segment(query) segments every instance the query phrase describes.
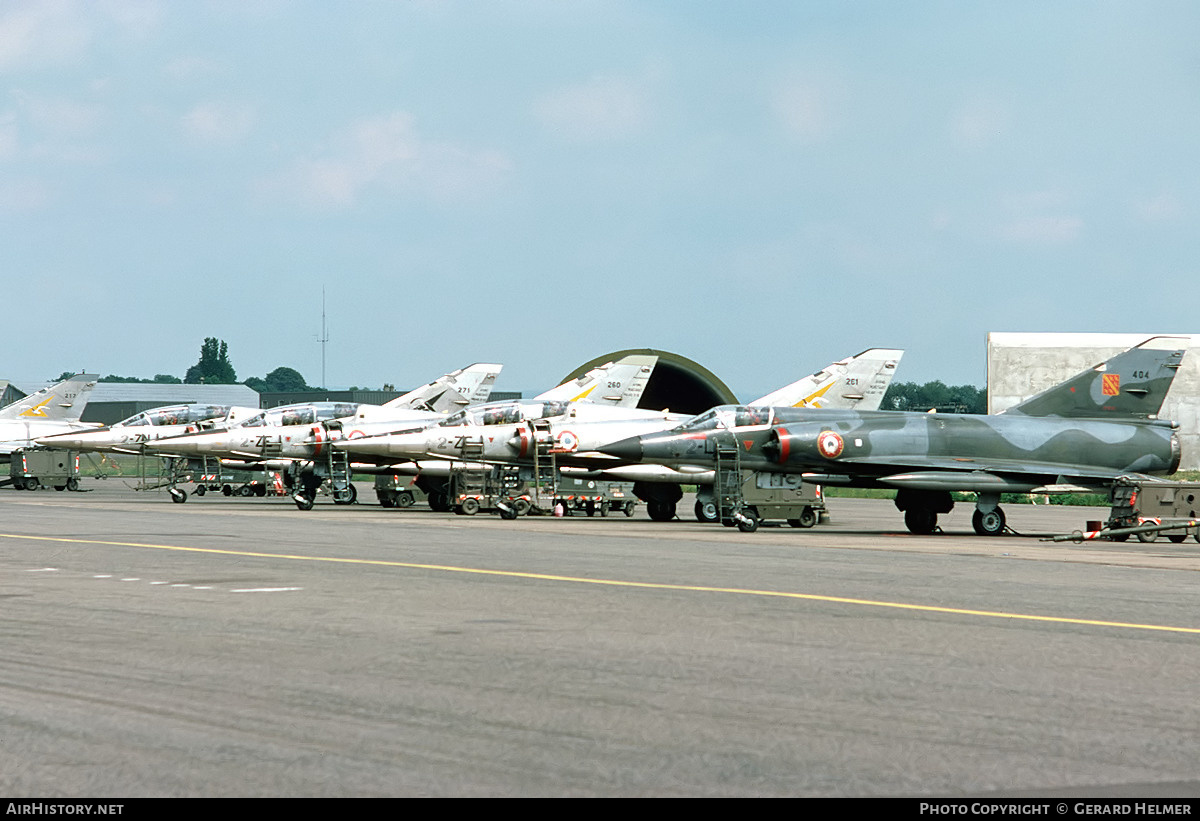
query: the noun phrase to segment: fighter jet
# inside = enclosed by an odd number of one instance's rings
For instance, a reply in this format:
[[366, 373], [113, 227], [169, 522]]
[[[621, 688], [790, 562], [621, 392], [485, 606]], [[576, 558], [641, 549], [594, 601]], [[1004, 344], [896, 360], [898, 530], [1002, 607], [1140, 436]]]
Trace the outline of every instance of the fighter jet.
[[99, 375], [93, 374], [79, 374], [28, 396], [0, 409], [0, 460], [7, 461], [14, 450], [33, 446], [38, 438], [64, 432], [88, 430], [98, 426], [78, 421]]
[[952, 490], [977, 493], [973, 527], [979, 535], [998, 535], [1006, 528], [1006, 516], [998, 504], [1000, 493], [1073, 488], [1102, 489], [1124, 474], [1172, 474], [1181, 460], [1177, 424], [1156, 418], [1185, 352], [1179, 338], [1155, 337], [995, 416], [875, 411], [871, 412], [729, 406], [717, 407], [667, 432], [637, 437], [601, 447], [600, 451], [628, 461], [711, 469], [720, 450], [736, 448], [741, 468], [799, 474], [807, 481], [819, 484], [899, 489], [895, 501], [911, 533], [925, 534], [936, 530], [937, 516], [953, 509]]
[[44, 446], [79, 451], [140, 454], [145, 452], [147, 443], [163, 438], [198, 432], [207, 428], [225, 428], [260, 411], [256, 408], [191, 403], [159, 407], [142, 412], [109, 426], [86, 430], [78, 430], [38, 438], [37, 443]]
[[355, 490], [343, 471], [335, 472], [326, 444], [351, 432], [358, 433], [375, 429], [389, 430], [433, 423], [452, 410], [487, 399], [502, 365], [477, 363], [438, 378], [432, 382], [380, 406], [352, 403], [330, 402], [301, 403], [260, 411], [228, 429], [160, 439], [146, 443], [146, 449], [163, 456], [219, 457], [225, 466], [249, 468], [272, 466], [287, 469], [298, 488], [292, 498], [301, 509], [311, 509], [317, 489], [326, 478], [334, 478], [334, 501], [347, 504], [355, 500]]
[[[526, 465], [553, 455], [557, 464], [599, 471], [612, 465], [613, 459], [596, 451], [602, 445], [630, 437], [667, 430], [689, 419], [690, 415], [632, 408], [608, 407], [588, 403], [532, 402], [512, 404], [499, 410], [484, 406], [456, 415], [426, 430], [370, 438], [344, 440], [334, 446], [352, 452], [418, 460], [434, 457], [492, 463]], [[793, 407], [878, 408], [904, 352], [892, 349], [872, 349], [838, 362], [755, 400], [753, 405], [779, 404]], [[674, 517], [676, 502], [682, 497], [681, 484], [711, 485], [712, 471], [685, 472], [662, 466], [639, 465], [605, 472], [607, 476], [635, 482], [635, 494], [648, 501], [652, 518], [666, 520]]]

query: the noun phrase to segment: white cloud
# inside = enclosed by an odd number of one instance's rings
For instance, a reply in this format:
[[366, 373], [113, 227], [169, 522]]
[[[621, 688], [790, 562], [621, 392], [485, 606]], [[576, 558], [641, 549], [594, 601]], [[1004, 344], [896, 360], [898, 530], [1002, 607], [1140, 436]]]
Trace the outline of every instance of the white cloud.
[[1073, 242], [1079, 238], [1084, 228], [1084, 221], [1078, 216], [1038, 216], [1014, 219], [1000, 226], [997, 233], [1003, 239], [1020, 244], [1033, 245], [1059, 245]]
[[229, 145], [239, 141], [248, 134], [254, 124], [255, 114], [250, 106], [232, 103], [208, 102], [196, 105], [182, 117], [181, 125], [185, 133], [192, 138], [207, 143]]
[[831, 93], [827, 85], [811, 78], [797, 78], [792, 79], [776, 90], [772, 97], [771, 106], [774, 113], [792, 135], [806, 142], [822, 141], [832, 136], [837, 124], [833, 111]]
[[1002, 105], [992, 100], [976, 100], [954, 114], [951, 119], [950, 127], [952, 136], [956, 144], [963, 148], [971, 150], [979, 150], [987, 147], [1003, 137], [1009, 128], [1010, 116], [1008, 110]]
[[1042, 246], [1069, 244], [1079, 239], [1085, 227], [1084, 220], [1072, 212], [1070, 195], [1060, 190], [1051, 189], [1009, 197], [1003, 205], [1010, 216], [999, 224], [994, 232], [1001, 240], [1018, 244]]
[[646, 125], [650, 108], [645, 89], [631, 80], [613, 77], [597, 77], [587, 82], [563, 88], [542, 97], [534, 103], [534, 114], [546, 129], [566, 139], [582, 142], [601, 142], [627, 139], [642, 130]]
[[12, 69], [74, 61], [91, 39], [90, 33], [82, 22], [83, 14], [77, 4], [63, 0], [43, 0], [39, 2], [6, 4], [0, 12], [0, 68]]
[[390, 115], [359, 120], [332, 137], [323, 155], [299, 161], [284, 177], [266, 183], [265, 188], [290, 195], [298, 195], [308, 204], [322, 207], [343, 208], [352, 206], [367, 192], [414, 193], [445, 201], [475, 198], [499, 184], [511, 169], [511, 160], [496, 150], [473, 150], [452, 144], [427, 140], [417, 133], [410, 115], [398, 111]]
[[1162, 193], [1156, 196], [1141, 198], [1135, 201], [1134, 208], [1139, 217], [1146, 222], [1159, 223], [1175, 222], [1183, 216], [1184, 210], [1182, 203], [1174, 195], [1167, 193]]

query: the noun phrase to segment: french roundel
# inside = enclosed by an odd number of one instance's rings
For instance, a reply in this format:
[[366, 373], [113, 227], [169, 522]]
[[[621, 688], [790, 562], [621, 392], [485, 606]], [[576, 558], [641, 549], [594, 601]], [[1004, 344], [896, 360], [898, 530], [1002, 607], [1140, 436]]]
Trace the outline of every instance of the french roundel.
[[833, 431], [825, 431], [819, 435], [817, 442], [819, 452], [823, 456], [830, 459], [836, 458], [843, 452], [844, 446], [844, 442], [841, 436], [837, 433]]
[[578, 440], [575, 434], [569, 431], [562, 431], [557, 435], [558, 448], [563, 451], [570, 452], [575, 451], [578, 446]]

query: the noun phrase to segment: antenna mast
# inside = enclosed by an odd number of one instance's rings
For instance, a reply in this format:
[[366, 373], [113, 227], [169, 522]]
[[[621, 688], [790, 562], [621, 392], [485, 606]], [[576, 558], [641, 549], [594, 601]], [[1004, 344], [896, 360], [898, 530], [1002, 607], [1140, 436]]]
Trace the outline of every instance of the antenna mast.
[[322, 292], [322, 327], [321, 334], [318, 340], [322, 347], [322, 389], [327, 389], [326, 374], [326, 345], [329, 340], [326, 325], [325, 294], [325, 289], [323, 285]]

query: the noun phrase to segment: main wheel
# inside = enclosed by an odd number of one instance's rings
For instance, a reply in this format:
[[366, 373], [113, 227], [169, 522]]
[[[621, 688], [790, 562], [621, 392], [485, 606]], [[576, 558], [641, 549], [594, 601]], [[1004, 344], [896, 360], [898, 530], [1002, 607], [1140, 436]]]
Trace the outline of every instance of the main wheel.
[[708, 523], [717, 522], [719, 513], [715, 501], [697, 499], [694, 508], [695, 516], [698, 521]]
[[999, 535], [1003, 532], [1006, 522], [1005, 515], [1000, 507], [996, 507], [989, 511], [983, 512], [977, 509], [974, 513], [972, 519], [973, 528], [978, 535], [987, 536]]
[[183, 489], [177, 488], [170, 488], [169, 492], [172, 502], [177, 503], [182, 503], [186, 502], [187, 494]]
[[647, 511], [649, 516], [653, 521], [664, 522], [672, 520], [675, 516], [676, 510], [676, 505], [674, 502], [652, 501], [647, 502]]
[[313, 497], [302, 494], [295, 494], [293, 497], [294, 502], [299, 510], [307, 511], [312, 509], [314, 505], [314, 501]]
[[937, 514], [928, 508], [916, 507], [906, 510], [904, 518], [907, 529], [912, 533], [920, 535], [932, 534], [937, 524]]

